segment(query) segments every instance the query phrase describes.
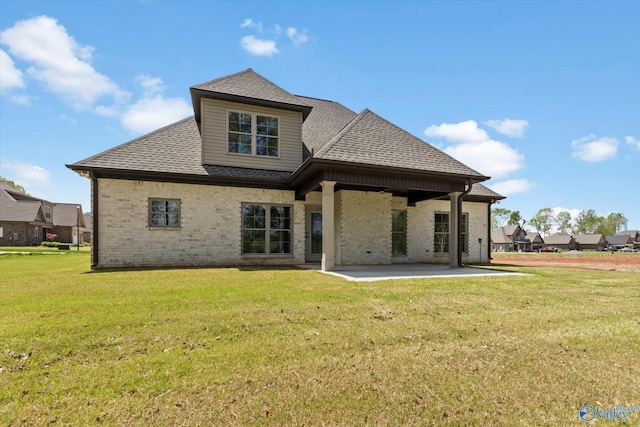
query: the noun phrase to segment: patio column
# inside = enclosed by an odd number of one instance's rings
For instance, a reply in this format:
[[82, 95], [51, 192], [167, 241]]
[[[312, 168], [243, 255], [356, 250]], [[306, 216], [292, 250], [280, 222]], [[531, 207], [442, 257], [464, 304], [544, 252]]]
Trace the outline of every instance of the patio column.
[[459, 208], [461, 192], [449, 192], [451, 210], [450, 208], [449, 223], [449, 249], [450, 263], [449, 261], [450, 268], [459, 268], [458, 257], [459, 257], [460, 245], [459, 239], [460, 235], [459, 218]]
[[335, 255], [334, 212], [334, 191], [337, 181], [321, 181], [322, 193], [322, 248], [321, 271], [330, 271], [334, 269], [335, 263]]

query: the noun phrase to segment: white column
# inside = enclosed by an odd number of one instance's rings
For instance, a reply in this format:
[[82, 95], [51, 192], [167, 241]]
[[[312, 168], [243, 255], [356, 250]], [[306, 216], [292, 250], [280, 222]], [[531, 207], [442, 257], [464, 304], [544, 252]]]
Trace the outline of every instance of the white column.
[[459, 242], [459, 221], [458, 214], [459, 196], [463, 193], [459, 192], [449, 193], [451, 210], [450, 208], [449, 223], [449, 244], [450, 268], [459, 268], [458, 262]]
[[323, 251], [321, 263], [321, 271], [330, 271], [334, 269], [335, 263], [334, 213], [334, 190], [336, 181], [321, 181], [322, 191], [322, 249]]

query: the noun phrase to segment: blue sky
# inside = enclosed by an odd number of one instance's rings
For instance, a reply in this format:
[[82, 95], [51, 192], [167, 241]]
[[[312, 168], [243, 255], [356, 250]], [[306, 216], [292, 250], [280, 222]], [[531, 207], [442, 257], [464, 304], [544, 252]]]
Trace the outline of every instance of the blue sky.
[[600, 216], [619, 211], [629, 219], [629, 229], [640, 229], [639, 167], [640, 163], [640, 1], [535, 1], [395, 1], [383, 2], [345, 1], [260, 1], [31, 1], [1, 0], [0, 11], [0, 174], [24, 186], [31, 194], [56, 202], [78, 202], [90, 210], [90, 182], [64, 167], [192, 114], [189, 86], [250, 68], [292, 93], [337, 101], [357, 112], [367, 108], [489, 176], [488, 186], [508, 197], [497, 206], [518, 211], [528, 220], [544, 207], [576, 213], [593, 208]]

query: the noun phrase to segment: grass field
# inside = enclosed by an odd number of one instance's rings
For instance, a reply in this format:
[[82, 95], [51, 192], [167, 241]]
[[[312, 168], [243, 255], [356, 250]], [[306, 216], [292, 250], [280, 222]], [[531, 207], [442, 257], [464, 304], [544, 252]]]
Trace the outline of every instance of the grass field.
[[[640, 406], [640, 287], [637, 273], [610, 271], [516, 267], [511, 270], [532, 273], [528, 276], [351, 282], [307, 270], [231, 268], [90, 272], [88, 252], [70, 252], [63, 255], [0, 256], [0, 425], [526, 425], [582, 425], [577, 413], [584, 403], [605, 408]], [[625, 425], [640, 425], [640, 413], [629, 414]], [[616, 425], [619, 421], [601, 419], [597, 425]]]

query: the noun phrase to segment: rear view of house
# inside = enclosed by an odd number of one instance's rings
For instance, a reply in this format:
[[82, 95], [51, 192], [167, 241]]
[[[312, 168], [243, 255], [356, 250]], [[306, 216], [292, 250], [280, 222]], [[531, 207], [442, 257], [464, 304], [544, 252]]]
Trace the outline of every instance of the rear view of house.
[[293, 95], [249, 69], [189, 88], [195, 115], [67, 167], [91, 179], [93, 205], [92, 264], [94, 268], [239, 264], [296, 264], [320, 261], [324, 270], [330, 270], [337, 264], [384, 264], [410, 262], [446, 263], [454, 268], [464, 262], [489, 262], [491, 203], [504, 197], [479, 184], [488, 178], [367, 109], [357, 113], [333, 101]]

